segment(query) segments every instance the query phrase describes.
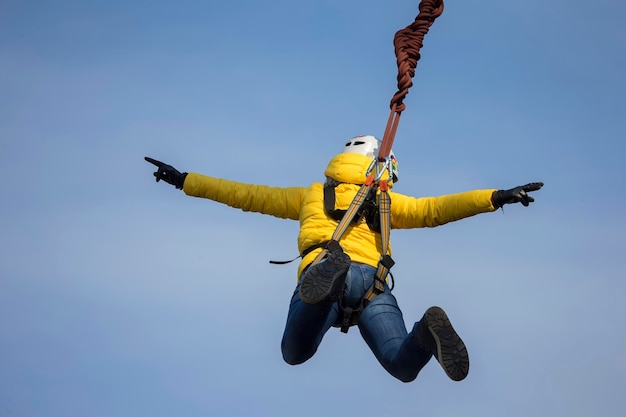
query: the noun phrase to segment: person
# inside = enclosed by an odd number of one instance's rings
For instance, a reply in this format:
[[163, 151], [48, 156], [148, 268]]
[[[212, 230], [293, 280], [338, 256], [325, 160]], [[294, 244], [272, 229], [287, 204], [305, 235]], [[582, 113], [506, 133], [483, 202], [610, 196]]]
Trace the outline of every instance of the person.
[[[191, 172], [180, 172], [170, 165], [148, 157], [147, 161], [158, 167], [154, 177], [183, 190], [186, 195], [209, 199], [243, 210], [299, 221], [298, 249], [302, 259], [297, 269], [297, 283], [290, 302], [281, 345], [284, 361], [292, 365], [301, 364], [314, 356], [327, 330], [341, 326], [346, 306], [358, 305], [376, 278], [377, 267], [380, 260], [381, 234], [371, 213], [377, 210], [374, 202], [355, 217], [335, 248], [316, 264], [310, 265], [329, 240], [338, 224], [336, 213], [346, 209], [363, 183], [381, 142], [374, 136], [366, 135], [349, 139], [342, 152], [331, 159], [325, 170], [326, 183], [316, 182], [307, 187], [274, 187], [241, 183]], [[384, 288], [360, 311], [355, 323], [363, 338], [379, 362], [389, 374], [403, 382], [412, 382], [433, 356], [452, 380], [461, 381], [469, 372], [469, 357], [464, 343], [456, 332], [444, 310], [436, 306], [428, 308], [421, 319], [408, 332], [401, 311], [388, 283], [384, 281]], [[532, 183], [506, 190], [489, 189], [470, 191], [436, 197], [417, 198], [397, 193], [390, 187], [392, 229], [434, 227], [482, 213], [494, 211], [506, 204], [517, 203], [527, 206], [535, 199], [527, 193], [540, 189], [544, 183]], [[398, 180], [397, 160], [391, 151], [391, 169], [382, 178], [392, 187]], [[334, 195], [334, 205], [330, 206], [327, 200]]]

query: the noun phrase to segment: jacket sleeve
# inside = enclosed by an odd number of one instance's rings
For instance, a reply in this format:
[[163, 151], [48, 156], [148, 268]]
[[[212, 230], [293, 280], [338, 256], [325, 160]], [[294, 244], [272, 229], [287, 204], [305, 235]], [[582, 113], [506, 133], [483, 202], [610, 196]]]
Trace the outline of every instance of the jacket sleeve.
[[241, 183], [194, 173], [188, 173], [184, 183], [183, 190], [187, 195], [197, 197], [209, 199], [245, 211], [256, 212], [282, 218], [298, 220], [303, 197], [305, 189], [300, 187], [291, 187], [285, 188]]
[[494, 190], [477, 190], [435, 197], [417, 198], [391, 192], [391, 206], [392, 228], [401, 229], [429, 227], [434, 227], [465, 218], [481, 213], [495, 211], [491, 201], [491, 196]]

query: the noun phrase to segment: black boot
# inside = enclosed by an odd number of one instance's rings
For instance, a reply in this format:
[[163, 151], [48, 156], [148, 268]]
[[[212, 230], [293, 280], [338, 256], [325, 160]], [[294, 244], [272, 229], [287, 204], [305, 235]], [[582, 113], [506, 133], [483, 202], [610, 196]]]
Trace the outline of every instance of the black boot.
[[308, 269], [302, 278], [300, 289], [300, 297], [305, 303], [314, 304], [324, 301], [336, 301], [339, 297], [344, 285], [346, 274], [351, 263], [350, 257], [342, 251], [332, 251], [323, 262], [319, 262]]
[[422, 319], [416, 327], [415, 336], [419, 345], [428, 351], [432, 352], [446, 373], [452, 380], [457, 381], [463, 380], [467, 375], [469, 371], [469, 358], [467, 350], [463, 342], [452, 326], [444, 310], [439, 307], [431, 307], [425, 313]]

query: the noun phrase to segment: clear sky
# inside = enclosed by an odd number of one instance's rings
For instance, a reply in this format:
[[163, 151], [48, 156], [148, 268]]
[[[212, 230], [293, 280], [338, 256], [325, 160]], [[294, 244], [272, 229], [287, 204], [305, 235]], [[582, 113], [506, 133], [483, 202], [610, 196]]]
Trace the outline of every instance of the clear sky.
[[295, 257], [298, 223], [235, 210], [207, 200], [189, 198], [169, 185], [155, 182], [146, 155], [187, 170], [243, 182], [283, 186], [304, 186], [323, 179], [323, 169], [347, 139], [358, 134], [383, 135], [397, 73], [392, 41], [395, 32], [414, 21], [418, 1], [131, 1], [3, 1], [0, 13], [0, 416], [93, 417], [158, 416], [469, 416], [494, 417], [622, 415], [626, 374], [625, 295], [626, 83], [626, 2], [619, 0], [494, 1], [449, 1], [427, 36], [394, 146], [401, 170], [396, 191], [419, 197], [486, 188], [509, 188], [533, 181], [546, 182], [529, 208], [518, 205], [437, 228], [392, 232], [397, 297], [409, 326], [431, 305], [442, 305], [469, 348], [471, 374], [459, 384], [449, 380], [433, 360], [412, 383], [403, 384], [384, 372], [354, 328], [346, 335], [331, 329], [314, 358], [300, 367], [287, 366], [281, 359], [280, 342], [297, 265], [273, 266], [267, 261]]

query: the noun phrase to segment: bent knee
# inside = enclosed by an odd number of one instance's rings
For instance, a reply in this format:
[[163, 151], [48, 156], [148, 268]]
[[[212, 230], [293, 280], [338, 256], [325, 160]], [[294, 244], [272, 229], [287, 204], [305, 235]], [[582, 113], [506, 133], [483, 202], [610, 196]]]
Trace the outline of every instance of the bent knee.
[[391, 369], [388, 367], [385, 369], [394, 377], [402, 382], [407, 383], [414, 381], [419, 373], [419, 371], [408, 369]]
[[295, 354], [283, 351], [283, 359], [287, 364], [292, 365], [297, 365], [301, 364], [305, 362], [313, 356], [312, 354]]
[[415, 380], [417, 376], [417, 374], [398, 374], [396, 375], [392, 375], [395, 377], [399, 380], [404, 383], [409, 383]]
[[290, 365], [298, 365], [304, 363], [314, 355], [317, 349], [310, 350], [312, 349], [301, 350], [303, 349], [295, 349], [292, 347], [288, 347], [283, 343], [281, 347], [283, 360]]

